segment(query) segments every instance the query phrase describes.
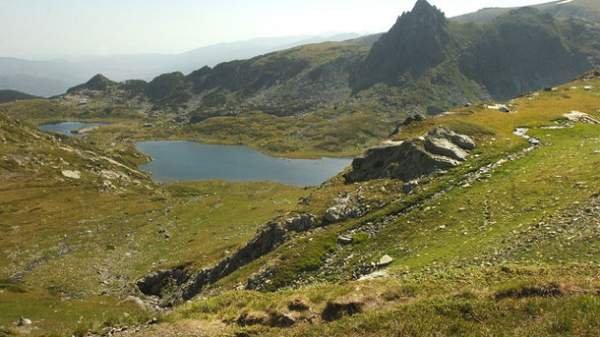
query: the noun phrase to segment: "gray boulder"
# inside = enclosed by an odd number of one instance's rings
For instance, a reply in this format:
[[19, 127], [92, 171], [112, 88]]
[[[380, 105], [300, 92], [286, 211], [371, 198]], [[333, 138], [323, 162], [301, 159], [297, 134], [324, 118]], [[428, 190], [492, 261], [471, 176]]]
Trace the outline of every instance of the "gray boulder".
[[355, 159], [352, 164], [352, 171], [345, 175], [346, 182], [354, 182], [385, 178], [400, 179], [404, 181], [410, 181], [442, 170], [446, 170], [457, 166], [468, 157], [470, 151], [475, 148], [475, 143], [470, 137], [453, 132], [444, 128], [436, 128], [423, 137], [410, 140], [397, 145], [393, 145], [369, 149], [363, 157]]

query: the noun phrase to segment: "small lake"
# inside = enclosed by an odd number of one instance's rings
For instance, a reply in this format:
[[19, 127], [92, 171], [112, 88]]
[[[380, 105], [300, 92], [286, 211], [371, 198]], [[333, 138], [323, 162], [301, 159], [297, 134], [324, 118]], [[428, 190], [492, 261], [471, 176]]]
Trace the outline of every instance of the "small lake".
[[341, 172], [344, 168], [350, 165], [352, 159], [344, 159], [324, 158], [316, 160], [276, 158], [263, 154], [245, 146], [217, 145], [212, 145], [186, 141], [148, 141], [137, 143], [137, 150], [154, 158], [151, 162], [141, 167], [145, 171], [151, 173], [155, 180], [164, 182], [173, 181], [185, 181], [218, 179], [233, 181], [273, 181], [290, 185], [307, 186], [313, 186], [318, 185]]
[[75, 122], [61, 122], [59, 123], [55, 123], [43, 124], [39, 126], [40, 130], [45, 132], [54, 133], [70, 136], [75, 135], [77, 131], [84, 129], [97, 127], [102, 126], [108, 123], [97, 123]]

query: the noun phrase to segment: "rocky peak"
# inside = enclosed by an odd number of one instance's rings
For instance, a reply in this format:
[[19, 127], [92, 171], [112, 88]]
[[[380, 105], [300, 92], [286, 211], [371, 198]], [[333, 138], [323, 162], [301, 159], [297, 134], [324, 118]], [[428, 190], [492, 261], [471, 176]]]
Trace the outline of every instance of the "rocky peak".
[[112, 81], [103, 75], [101, 74], [97, 74], [84, 84], [74, 87], [68, 90], [69, 93], [75, 92], [83, 90], [104, 91], [117, 84], [116, 82]]
[[101, 74], [97, 74], [89, 80], [86, 84], [87, 87], [92, 90], [103, 90], [105, 89], [112, 84], [116, 83], [112, 81], [105, 76]]
[[448, 22], [444, 13], [424, 0], [418, 0], [412, 11], [404, 13], [400, 16], [393, 27], [376, 42], [367, 58], [352, 79], [354, 91], [365, 89], [377, 83], [383, 82], [392, 85], [400, 85], [406, 77], [419, 78], [423, 73], [439, 64], [445, 59], [447, 46], [450, 41], [450, 34], [448, 30]]
[[441, 13], [437, 7], [433, 6], [426, 0], [418, 0], [415, 4], [411, 12], [412, 14], [419, 15], [425, 15]]

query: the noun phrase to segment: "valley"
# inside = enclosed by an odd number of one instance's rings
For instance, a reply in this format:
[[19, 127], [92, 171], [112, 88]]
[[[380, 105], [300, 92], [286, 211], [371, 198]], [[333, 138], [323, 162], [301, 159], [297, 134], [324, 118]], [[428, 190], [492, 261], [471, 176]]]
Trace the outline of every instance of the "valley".
[[310, 44], [184, 73], [165, 73], [148, 82], [135, 79], [117, 83], [100, 74], [52, 99], [11, 94], [0, 108], [0, 337], [25, 336], [467, 336], [595, 336], [600, 326], [600, 80], [600, 47], [594, 42], [600, 31], [594, 13], [596, 3], [582, 0], [501, 11], [489, 9], [451, 20], [425, 0], [419, 0], [411, 11], [401, 15], [388, 33], [343, 41]]

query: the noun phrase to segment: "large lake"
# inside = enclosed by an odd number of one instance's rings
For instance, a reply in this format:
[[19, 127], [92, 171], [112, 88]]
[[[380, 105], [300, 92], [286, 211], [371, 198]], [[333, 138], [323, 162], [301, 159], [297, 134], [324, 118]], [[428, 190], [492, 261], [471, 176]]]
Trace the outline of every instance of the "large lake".
[[73, 136], [77, 131], [84, 129], [99, 127], [99, 126], [106, 125], [106, 123], [96, 123], [74, 122], [61, 122], [59, 123], [52, 123], [40, 125], [39, 129], [45, 132], [56, 133], [65, 135], [69, 136]]
[[273, 181], [291, 185], [308, 186], [318, 185], [339, 173], [351, 163], [351, 159], [342, 159], [324, 158], [316, 160], [276, 158], [263, 154], [245, 146], [213, 145], [184, 141], [149, 141], [137, 143], [137, 149], [153, 158], [151, 162], [143, 166], [142, 169], [152, 174], [155, 180], [164, 182], [173, 181], [185, 181], [219, 179], [233, 181]]

